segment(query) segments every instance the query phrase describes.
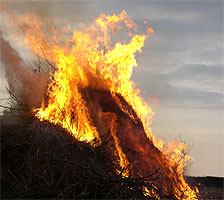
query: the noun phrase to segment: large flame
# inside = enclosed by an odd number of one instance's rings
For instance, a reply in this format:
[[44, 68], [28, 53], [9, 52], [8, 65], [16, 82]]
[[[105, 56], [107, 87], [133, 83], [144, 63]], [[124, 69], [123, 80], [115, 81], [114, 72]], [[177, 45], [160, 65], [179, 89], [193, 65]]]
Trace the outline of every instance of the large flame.
[[[168, 194], [173, 193], [177, 199], [197, 199], [197, 191], [190, 188], [183, 178], [183, 170], [189, 157], [184, 155], [189, 148], [183, 143], [170, 143], [166, 144], [152, 135], [150, 127], [151, 119], [154, 113], [151, 109], [141, 97], [138, 89], [135, 89], [135, 85], [131, 79], [133, 68], [137, 66], [135, 54], [141, 50], [147, 37], [154, 32], [151, 27], [147, 27], [145, 34], [136, 34], [137, 26], [133, 21], [126, 16], [126, 12], [124, 11], [117, 15], [109, 15], [101, 14], [90, 27], [87, 27], [82, 30], [73, 30], [72, 35], [69, 35], [70, 27], [68, 26], [58, 30], [52, 27], [51, 32], [47, 31], [47, 26], [41, 22], [34, 14], [28, 14], [20, 18], [16, 23], [25, 25], [26, 29], [25, 43], [33, 48], [34, 53], [47, 60], [56, 67], [56, 72], [51, 74], [51, 81], [48, 86], [47, 97], [43, 102], [41, 107], [34, 110], [36, 116], [41, 120], [47, 120], [53, 123], [61, 126], [70, 132], [79, 140], [89, 142], [97, 138], [100, 140], [102, 134], [106, 134], [108, 130], [112, 136], [119, 161], [121, 169], [126, 169], [129, 164], [134, 161], [133, 154], [127, 149], [131, 149], [140, 155], [135, 164], [139, 168], [140, 176], [144, 176], [154, 171], [159, 167], [164, 177], [159, 181], [162, 181], [162, 192]], [[109, 109], [108, 113], [103, 111], [103, 106], [96, 102], [95, 97], [99, 95], [103, 96], [102, 105], [106, 102], [111, 105], [111, 98], [119, 108], [114, 109], [122, 110], [124, 119], [119, 116], [115, 111]], [[128, 33], [130, 42], [114, 42], [114, 34], [122, 28]], [[159, 198], [159, 194], [154, 191], [150, 191], [145, 187], [145, 194]], [[125, 177], [136, 172], [127, 169], [123, 174]], [[155, 187], [159, 188], [158, 183]]]

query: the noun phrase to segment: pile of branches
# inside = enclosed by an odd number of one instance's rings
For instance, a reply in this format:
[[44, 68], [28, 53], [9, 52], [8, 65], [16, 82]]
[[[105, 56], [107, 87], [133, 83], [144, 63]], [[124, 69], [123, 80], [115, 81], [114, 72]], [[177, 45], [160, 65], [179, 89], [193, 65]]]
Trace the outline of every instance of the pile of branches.
[[[34, 117], [24, 113], [18, 115], [20, 119], [19, 122], [9, 124], [1, 121], [1, 199], [73, 199], [144, 199], [149, 198], [144, 195], [143, 187], [152, 188], [153, 186], [150, 182], [150, 175], [144, 178], [132, 177], [124, 177], [121, 170], [120, 175], [116, 170], [117, 167], [113, 160], [110, 146], [107, 141], [110, 141], [110, 138], [103, 139], [101, 144], [94, 146], [74, 139], [76, 138], [60, 127], [53, 125], [48, 122], [41, 122]], [[95, 143], [99, 142], [96, 139]]]

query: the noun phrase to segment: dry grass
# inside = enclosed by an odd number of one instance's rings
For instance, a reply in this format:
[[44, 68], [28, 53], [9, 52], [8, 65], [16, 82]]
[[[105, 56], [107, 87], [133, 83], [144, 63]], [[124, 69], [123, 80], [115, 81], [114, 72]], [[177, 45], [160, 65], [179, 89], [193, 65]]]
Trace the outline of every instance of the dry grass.
[[110, 142], [110, 138], [104, 138], [102, 144], [94, 148], [90, 145], [84, 142], [79, 142], [67, 132], [61, 128], [53, 125], [47, 122], [41, 122], [34, 117], [22, 114], [20, 118], [19, 122], [9, 124], [5, 123], [1, 123], [1, 164], [2, 168], [1, 179], [1, 199], [128, 199], [145, 199], [142, 188], [147, 185], [148, 188], [153, 187], [150, 183], [150, 176], [145, 179], [133, 177], [125, 178], [121, 174], [117, 175], [116, 170], [117, 167], [113, 155], [113, 147]]

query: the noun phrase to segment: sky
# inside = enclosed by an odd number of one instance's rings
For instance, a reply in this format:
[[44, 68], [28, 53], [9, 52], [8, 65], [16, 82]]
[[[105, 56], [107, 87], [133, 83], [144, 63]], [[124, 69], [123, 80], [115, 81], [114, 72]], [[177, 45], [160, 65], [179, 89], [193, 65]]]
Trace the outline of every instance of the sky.
[[[224, 177], [224, 129], [223, 125], [224, 119], [223, 111], [224, 103], [224, 64], [223, 57], [224, 53], [223, 26], [223, 1], [218, 1], [214, 0], [208, 1], [198, 1], [194, 0], [188, 1], [177, 0], [173, 1], [168, 0], [158, 1], [74, 1], [12, 1], [1, 1], [8, 9], [17, 13], [22, 14], [30, 10], [35, 11], [39, 16], [51, 18], [52, 22], [56, 27], [59, 23], [70, 24], [72, 28], [81, 23], [89, 24], [102, 13], [111, 14], [117, 14], [124, 10], [136, 23], [141, 31], [144, 21], [148, 21], [155, 33], [146, 40], [142, 53], [137, 55], [138, 67], [134, 69], [132, 78], [144, 99], [153, 109], [155, 115], [152, 120], [152, 131], [158, 137], [166, 141], [183, 141], [190, 145], [191, 149], [190, 154], [195, 160], [187, 169], [186, 174], [194, 176], [220, 176]], [[4, 97], [6, 83], [3, 67], [0, 70], [1, 75], [0, 77], [1, 85], [0, 92]]]

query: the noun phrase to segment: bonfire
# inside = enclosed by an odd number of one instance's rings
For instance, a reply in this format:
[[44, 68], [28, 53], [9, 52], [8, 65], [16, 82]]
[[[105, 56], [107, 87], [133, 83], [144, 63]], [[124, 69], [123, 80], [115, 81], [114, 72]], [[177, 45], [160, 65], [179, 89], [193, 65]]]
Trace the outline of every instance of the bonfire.
[[[154, 113], [150, 107], [142, 98], [139, 91], [131, 79], [133, 68], [137, 66], [135, 55], [140, 52], [146, 39], [155, 31], [148, 25], [144, 33], [139, 33], [137, 25], [123, 12], [117, 15], [109, 15], [101, 14], [90, 27], [85, 27], [80, 30], [71, 30], [70, 26], [65, 26], [59, 30], [52, 26], [49, 33], [49, 25], [43, 23], [32, 13], [16, 18], [17, 25], [25, 30], [24, 45], [31, 47], [34, 55], [42, 59], [49, 68], [47, 72], [40, 68], [31, 72], [35, 77], [39, 77], [39, 84], [46, 85], [46, 93], [42, 95], [41, 104], [24, 105], [23, 100], [16, 97], [17, 86], [10, 84], [10, 95], [26, 109], [26, 120], [29, 119], [24, 132], [17, 128], [12, 137], [16, 139], [16, 135], [27, 134], [31, 137], [27, 143], [32, 143], [31, 147], [24, 146], [23, 151], [30, 150], [30, 154], [24, 153], [29, 161], [25, 162], [30, 168], [24, 168], [24, 163], [20, 167], [29, 170], [28, 177], [37, 172], [34, 165], [41, 166], [41, 159], [46, 164], [46, 158], [52, 157], [51, 163], [53, 175], [49, 174], [40, 175], [37, 182], [41, 183], [40, 176], [44, 178], [53, 192], [48, 196], [44, 194], [41, 198], [114, 198], [197, 199], [198, 192], [196, 188], [190, 187], [185, 181], [183, 173], [187, 163], [191, 158], [187, 154], [189, 149], [186, 144], [179, 142], [166, 143], [154, 136], [150, 127], [152, 117]], [[127, 33], [127, 41], [116, 41], [116, 35], [120, 31]], [[3, 49], [1, 57], [11, 63]], [[2, 42], [10, 49], [11, 45], [3, 40]], [[3, 128], [7, 134], [12, 130], [8, 128]], [[33, 155], [37, 163], [30, 161]], [[63, 191], [57, 191], [58, 186], [62, 187]], [[57, 184], [52, 184], [51, 180], [57, 180]], [[22, 185], [23, 189], [32, 186]], [[55, 179], [57, 172], [61, 177]], [[59, 185], [66, 182], [66, 187]], [[48, 139], [50, 143], [43, 142]], [[68, 178], [70, 173], [73, 178]], [[91, 185], [95, 189], [90, 189]]]

